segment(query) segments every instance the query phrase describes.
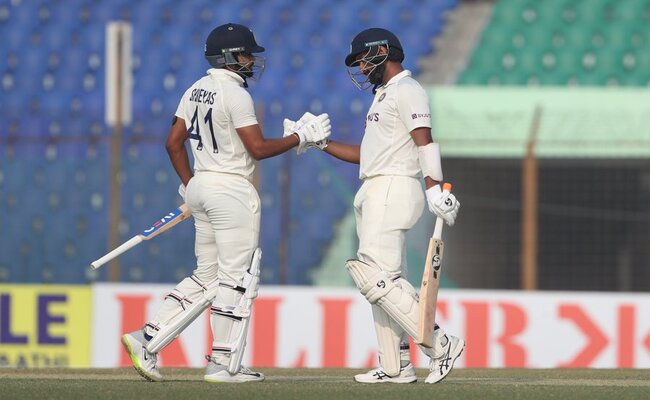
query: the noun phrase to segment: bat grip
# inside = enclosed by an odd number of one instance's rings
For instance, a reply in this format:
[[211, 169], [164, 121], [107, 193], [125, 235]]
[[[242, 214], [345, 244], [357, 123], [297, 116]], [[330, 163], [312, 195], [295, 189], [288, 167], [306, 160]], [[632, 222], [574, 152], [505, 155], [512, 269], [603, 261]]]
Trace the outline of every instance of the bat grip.
[[[444, 225], [444, 221], [441, 217], [437, 217], [436, 220], [434, 228], [433, 237], [435, 239], [441, 239], [442, 235], [442, 230]], [[449, 193], [450, 192], [452, 188], [452, 184], [448, 182], [443, 184], [443, 193], [445, 192]]]
[[142, 238], [138, 235], [136, 235], [118, 247], [102, 257], [98, 260], [94, 261], [90, 264], [91, 268], [94, 270], [120, 255], [126, 251], [137, 245], [142, 242]]

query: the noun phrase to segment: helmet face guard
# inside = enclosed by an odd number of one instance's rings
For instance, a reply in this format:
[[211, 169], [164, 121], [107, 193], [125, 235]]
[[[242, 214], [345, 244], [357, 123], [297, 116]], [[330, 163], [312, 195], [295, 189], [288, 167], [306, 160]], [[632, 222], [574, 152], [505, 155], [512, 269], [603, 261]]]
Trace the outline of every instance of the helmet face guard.
[[[404, 59], [404, 55], [400, 41], [392, 32], [382, 28], [369, 28], [358, 33], [352, 40], [350, 44], [350, 50], [344, 61], [348, 69], [348, 73], [355, 86], [362, 90], [374, 85], [373, 92], [383, 83], [386, 67], [386, 60], [396, 61], [401, 63]], [[358, 72], [353, 72], [352, 67], [360, 66]], [[381, 48], [385, 48], [385, 53], [381, 54]]]
[[[223, 49], [221, 55], [206, 56], [206, 58], [212, 67], [217, 68], [226, 68], [238, 74], [245, 79], [250, 79], [255, 81], [259, 81], [263, 74], [265, 67], [265, 58], [241, 51], [243, 48], [235, 48], [231, 49]], [[237, 60], [239, 55], [247, 56], [251, 60], [244, 61]]]
[[[376, 87], [382, 83], [385, 69], [385, 63], [388, 58], [390, 48], [386, 40], [368, 44], [368, 51], [364, 54], [361, 58], [357, 59], [347, 66], [348, 75], [356, 87], [361, 90], [365, 90], [372, 86]], [[384, 54], [380, 54], [380, 49], [383, 45], [387, 50]], [[355, 70], [357, 66], [359, 70]]]

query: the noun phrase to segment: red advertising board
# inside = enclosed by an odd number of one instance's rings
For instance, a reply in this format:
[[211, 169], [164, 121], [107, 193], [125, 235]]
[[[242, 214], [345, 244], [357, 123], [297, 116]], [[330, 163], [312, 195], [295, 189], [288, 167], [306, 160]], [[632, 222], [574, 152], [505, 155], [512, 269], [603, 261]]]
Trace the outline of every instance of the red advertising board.
[[[455, 366], [479, 368], [519, 367], [529, 368], [582, 367], [609, 368], [650, 368], [650, 294], [642, 294], [445, 290], [440, 294], [438, 310], [439, 323], [447, 332], [465, 338], [468, 347]], [[263, 286], [255, 303], [244, 364], [252, 366], [304, 367], [370, 367], [376, 365], [377, 356], [376, 341], [369, 306], [364, 298], [354, 289]], [[111, 367], [129, 365], [128, 359], [120, 346], [119, 339], [122, 332], [139, 328], [154, 312], [169, 289], [166, 285], [94, 285], [92, 366]], [[207, 312], [161, 353], [161, 366], [202, 366], [212, 344]], [[417, 367], [426, 367], [428, 359], [412, 345], [412, 358]]]

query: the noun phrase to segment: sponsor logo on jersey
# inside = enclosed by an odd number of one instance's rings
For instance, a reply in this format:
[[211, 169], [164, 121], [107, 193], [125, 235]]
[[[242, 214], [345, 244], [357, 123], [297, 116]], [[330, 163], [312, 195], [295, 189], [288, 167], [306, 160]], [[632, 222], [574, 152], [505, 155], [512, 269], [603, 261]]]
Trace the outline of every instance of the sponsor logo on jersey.
[[416, 113], [414, 113], [411, 115], [412, 119], [423, 118], [430, 118], [431, 116], [431, 114], [430, 113], [422, 114]]
[[375, 122], [379, 121], [379, 113], [371, 113], [367, 115], [366, 120], [368, 122]]
[[382, 102], [386, 96], [386, 93], [382, 93], [378, 99], [378, 102]]

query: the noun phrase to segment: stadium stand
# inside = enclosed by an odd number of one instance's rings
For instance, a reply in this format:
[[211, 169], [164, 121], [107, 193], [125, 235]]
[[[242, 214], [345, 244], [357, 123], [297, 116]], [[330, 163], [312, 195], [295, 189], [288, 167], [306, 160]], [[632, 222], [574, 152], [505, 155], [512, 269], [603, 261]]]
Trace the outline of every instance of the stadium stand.
[[[262, 82], [251, 86], [267, 136], [280, 135], [283, 117], [297, 118], [305, 111], [330, 112], [336, 137], [349, 141], [359, 141], [363, 126], [363, 116], [372, 96], [357, 92], [348, 79], [343, 62], [352, 35], [366, 27], [383, 26], [398, 33], [407, 49], [406, 66], [417, 73], [416, 59], [433, 51], [429, 38], [442, 31], [444, 12], [456, 6], [458, 0], [374, 1], [240, 1], [227, 3], [198, 0], [179, 2], [165, 0], [73, 1], [0, 1], [0, 6], [0, 127], [0, 189], [2, 204], [9, 212], [0, 218], [0, 281], [76, 283], [108, 279], [105, 270], [89, 273], [87, 264], [107, 251], [109, 159], [108, 143], [111, 132], [104, 123], [105, 26], [107, 22], [121, 18], [133, 22], [134, 77], [133, 124], [126, 129], [121, 159], [122, 175], [122, 239], [126, 240], [176, 204], [177, 180], [164, 152], [164, 138], [181, 93], [208, 68], [202, 54], [204, 37], [216, 25], [232, 21], [250, 25], [266, 49], [267, 65]], [[299, 159], [293, 153], [288, 156], [292, 162], [290, 193], [282, 193], [283, 158], [260, 163], [259, 185], [263, 202], [263, 224], [260, 241], [264, 251], [264, 283], [309, 284], [309, 269], [317, 265], [333, 234], [332, 227], [350, 205], [330, 187], [334, 180], [350, 188], [358, 185], [356, 170], [312, 156]], [[193, 232], [191, 224], [185, 224], [173, 233], [122, 256], [121, 281], [176, 281], [193, 269]], [[288, 238], [281, 231], [281, 210], [285, 201], [291, 201]], [[281, 266], [280, 247], [287, 247], [286, 265]], [[315, 242], [314, 251], [304, 251]]]
[[595, 86], [615, 85], [620, 86], [647, 86], [650, 82], [648, 72], [650, 65], [650, 2], [646, 0], [548, 0], [542, 1], [512, 0], [496, 2], [490, 23], [485, 29], [466, 67], [458, 77], [458, 83], [466, 85], [486, 84], [509, 85], [568, 85]]

